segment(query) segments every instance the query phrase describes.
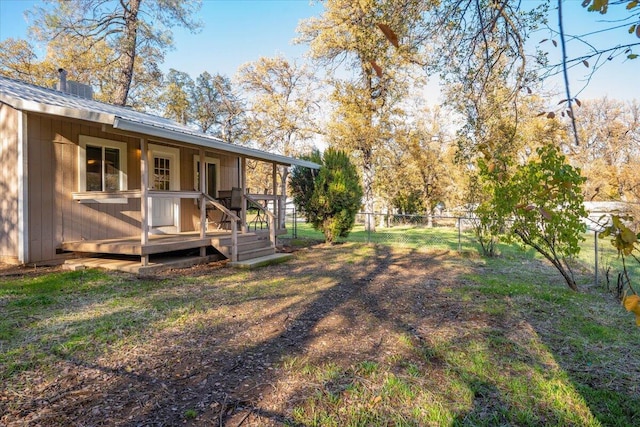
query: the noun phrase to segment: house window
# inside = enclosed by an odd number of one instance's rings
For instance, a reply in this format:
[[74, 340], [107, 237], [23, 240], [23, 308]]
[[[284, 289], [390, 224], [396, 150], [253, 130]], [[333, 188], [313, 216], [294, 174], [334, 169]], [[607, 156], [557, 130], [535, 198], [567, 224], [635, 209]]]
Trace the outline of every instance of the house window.
[[120, 190], [119, 180], [120, 168], [120, 150], [106, 147], [98, 147], [86, 145], [86, 191], [115, 191]]
[[126, 144], [121, 142], [86, 136], [80, 136], [79, 165], [79, 191], [118, 191], [127, 189], [126, 160]]
[[156, 190], [170, 190], [171, 174], [171, 167], [170, 163], [171, 159], [162, 157], [154, 157], [154, 179], [153, 188]]

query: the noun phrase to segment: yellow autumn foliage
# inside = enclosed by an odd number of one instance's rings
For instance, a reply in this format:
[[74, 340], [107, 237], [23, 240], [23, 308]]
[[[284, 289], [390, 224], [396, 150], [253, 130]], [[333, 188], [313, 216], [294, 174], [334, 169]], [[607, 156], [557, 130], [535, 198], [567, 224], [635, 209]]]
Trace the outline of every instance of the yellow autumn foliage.
[[640, 296], [633, 294], [634, 295], [626, 296], [623, 300], [623, 304], [626, 310], [634, 313], [636, 317], [636, 325], [640, 327]]

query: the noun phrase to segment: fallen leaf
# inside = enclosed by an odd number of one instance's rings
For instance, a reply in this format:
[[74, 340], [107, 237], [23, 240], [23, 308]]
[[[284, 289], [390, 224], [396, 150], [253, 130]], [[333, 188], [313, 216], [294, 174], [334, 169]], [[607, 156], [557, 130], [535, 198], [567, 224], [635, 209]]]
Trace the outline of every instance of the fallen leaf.
[[640, 327], [640, 298], [637, 294], [633, 294], [623, 299], [623, 304], [626, 310], [634, 313], [636, 318], [636, 325]]
[[640, 301], [640, 296], [639, 296], [635, 294], [628, 296], [623, 299], [623, 304], [626, 310], [629, 311], [633, 311], [639, 305]]

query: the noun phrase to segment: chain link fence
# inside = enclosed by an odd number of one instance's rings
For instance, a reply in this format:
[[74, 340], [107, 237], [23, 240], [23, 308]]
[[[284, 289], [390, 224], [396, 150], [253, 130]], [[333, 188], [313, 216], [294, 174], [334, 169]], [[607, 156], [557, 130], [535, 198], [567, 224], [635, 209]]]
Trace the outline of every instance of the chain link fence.
[[[583, 244], [580, 259], [589, 265], [593, 266], [595, 284], [605, 287], [617, 296], [621, 298], [628, 280], [632, 284], [636, 281], [640, 274], [640, 260], [632, 256], [626, 256], [626, 263], [618, 253], [612, 242], [612, 237], [608, 236], [604, 237], [600, 235], [610, 224], [610, 217], [604, 217], [597, 220], [589, 219], [587, 221], [588, 230], [585, 244]], [[628, 277], [623, 274], [626, 269]]]
[[[337, 241], [384, 244], [396, 247], [443, 249], [461, 252], [475, 251], [480, 252], [481, 248], [476, 239], [472, 229], [474, 218], [470, 216], [451, 216], [443, 215], [431, 216], [370, 213], [359, 213], [356, 217], [356, 225], [348, 236]], [[577, 260], [586, 270], [592, 272], [595, 284], [603, 286], [615, 293], [619, 293], [622, 285], [623, 264], [609, 238], [600, 238], [599, 234], [607, 226], [607, 222], [587, 220], [588, 229], [581, 244], [581, 251]], [[287, 209], [286, 221], [288, 233], [286, 237], [296, 239], [324, 240], [323, 234], [306, 223], [304, 218], [297, 215], [295, 209]], [[640, 264], [632, 258], [626, 266], [632, 282], [640, 273]], [[373, 230], [365, 228], [366, 223], [374, 224]]]
[[[480, 249], [474, 238], [471, 228], [470, 218], [454, 216], [435, 216], [429, 217], [416, 215], [383, 214], [375, 213], [359, 213], [356, 217], [356, 223], [348, 237], [339, 239], [338, 241], [384, 244], [393, 246], [415, 248], [434, 247], [462, 252], [471, 250], [475, 251]], [[287, 215], [287, 225], [288, 233], [287, 237], [295, 239], [305, 239], [324, 240], [322, 233], [312, 229], [302, 217], [298, 217], [295, 210], [288, 210]], [[364, 226], [368, 223], [373, 224], [373, 228]]]

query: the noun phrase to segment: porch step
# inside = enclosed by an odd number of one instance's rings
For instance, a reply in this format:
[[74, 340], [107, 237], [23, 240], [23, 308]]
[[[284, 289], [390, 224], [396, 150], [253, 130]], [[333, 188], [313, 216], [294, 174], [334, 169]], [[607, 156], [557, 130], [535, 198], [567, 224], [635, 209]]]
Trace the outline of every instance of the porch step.
[[130, 273], [142, 275], [147, 274], [153, 274], [172, 268], [187, 268], [195, 265], [206, 264], [217, 261], [219, 261], [219, 255], [214, 255], [202, 257], [197, 256], [161, 258], [144, 266], [143, 266], [139, 260], [117, 258], [107, 255], [96, 255], [92, 257], [87, 257], [68, 259], [63, 264], [64, 269], [75, 271], [90, 268], [101, 268], [101, 269], [122, 271]]
[[[244, 234], [238, 234], [238, 242], [237, 257], [238, 261], [245, 261], [266, 256], [275, 254], [275, 249], [271, 244], [270, 240], [264, 236], [253, 233], [246, 233]], [[231, 258], [231, 238], [227, 236], [215, 237], [211, 239], [211, 244], [227, 258]]]
[[269, 255], [242, 261], [234, 262], [229, 262], [227, 265], [231, 267], [240, 268], [250, 269], [284, 262], [291, 258], [293, 254], [287, 253], [275, 253], [270, 255]]
[[244, 251], [239, 248], [238, 253], [238, 261], [244, 261], [262, 257], [264, 256], [271, 255], [275, 254], [275, 249], [270, 246], [265, 248], [253, 249]]

